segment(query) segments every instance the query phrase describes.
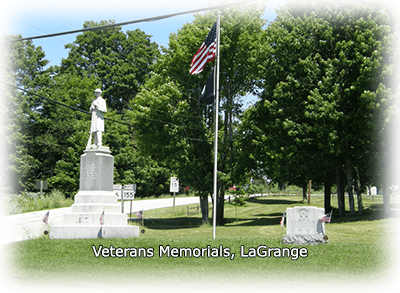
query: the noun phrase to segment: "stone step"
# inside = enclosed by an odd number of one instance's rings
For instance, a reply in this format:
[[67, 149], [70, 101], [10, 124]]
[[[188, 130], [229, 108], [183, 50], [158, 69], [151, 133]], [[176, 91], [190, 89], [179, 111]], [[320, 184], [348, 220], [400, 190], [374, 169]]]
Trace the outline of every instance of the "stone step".
[[105, 213], [121, 213], [121, 205], [119, 204], [109, 204], [103, 203], [89, 204], [83, 203], [85, 204], [76, 203], [71, 206], [71, 212], [74, 213], [80, 213], [84, 212], [84, 213], [88, 212], [92, 213], [93, 212], [98, 212], [102, 213], [104, 209]]
[[[98, 213], [91, 213], [75, 213], [65, 214], [63, 218], [63, 225], [65, 226], [72, 225], [76, 226], [77, 225], [100, 225], [100, 221], [101, 213], [97, 212]], [[104, 217], [104, 226], [111, 225], [127, 225], [127, 215], [120, 213], [109, 213], [105, 212]]]
[[75, 203], [117, 203], [117, 196], [111, 191], [80, 191], [75, 195], [74, 199]]
[[85, 239], [108, 238], [120, 238], [139, 237], [139, 226], [131, 226], [127, 225], [123, 226], [115, 225], [108, 225], [110, 226], [102, 225], [93, 226], [87, 225], [77, 225], [69, 226], [62, 225], [51, 227], [49, 235], [50, 239]]

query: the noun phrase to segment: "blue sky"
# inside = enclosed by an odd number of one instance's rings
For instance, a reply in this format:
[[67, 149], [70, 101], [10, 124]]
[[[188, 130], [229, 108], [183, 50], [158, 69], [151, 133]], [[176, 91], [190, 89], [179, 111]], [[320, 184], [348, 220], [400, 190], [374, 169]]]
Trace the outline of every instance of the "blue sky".
[[[117, 23], [201, 8], [221, 3], [217, 0], [212, 1], [206, 0], [151, 0], [141, 1], [135, 0], [95, 1], [91, 0], [87, 1], [67, 0], [56, 1], [40, 0], [36, 1], [14, 0], [3, 10], [0, 24], [1, 34], [20, 34], [24, 37], [28, 37], [80, 29], [85, 21], [91, 20], [96, 21], [113, 19]], [[168, 46], [168, 38], [171, 32], [176, 32], [186, 23], [194, 20], [193, 14], [187, 14], [153, 22], [133, 24], [124, 26], [123, 30], [133, 30], [138, 28], [153, 36], [152, 41], [164, 46]], [[56, 37], [34, 40], [35, 46], [41, 46], [45, 53], [51, 65], [59, 65], [62, 58], [68, 57], [68, 50], [63, 46], [76, 40], [77, 33]], [[276, 17], [275, 9], [286, 2], [285, 0], [269, 0], [265, 15], [265, 19], [272, 20]]]

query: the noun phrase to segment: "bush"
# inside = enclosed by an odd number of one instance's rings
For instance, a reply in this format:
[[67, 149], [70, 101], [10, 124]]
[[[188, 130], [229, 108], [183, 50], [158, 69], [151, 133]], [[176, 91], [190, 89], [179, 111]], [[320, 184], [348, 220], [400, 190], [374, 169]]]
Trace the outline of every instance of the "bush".
[[72, 205], [74, 201], [70, 198], [66, 198], [63, 192], [56, 190], [52, 190], [50, 194], [44, 194], [28, 192], [24, 192], [18, 195], [11, 195], [9, 199], [9, 214], [15, 214], [29, 212], [64, 207], [68, 207]]

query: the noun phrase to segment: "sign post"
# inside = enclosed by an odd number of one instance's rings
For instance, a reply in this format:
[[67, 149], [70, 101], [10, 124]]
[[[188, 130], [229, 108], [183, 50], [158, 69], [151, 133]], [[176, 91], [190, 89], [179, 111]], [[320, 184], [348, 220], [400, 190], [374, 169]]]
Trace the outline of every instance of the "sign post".
[[175, 193], [179, 192], [179, 179], [176, 177], [171, 177], [170, 182], [170, 193], [171, 191], [174, 195], [173, 202], [173, 208], [175, 208]]
[[[128, 185], [123, 185], [125, 186], [119, 185], [113, 185], [113, 189], [114, 193], [117, 197], [117, 199], [121, 199], [121, 212], [124, 213], [124, 201], [126, 200], [130, 200], [130, 201], [134, 200], [134, 198], [136, 191], [136, 184], [132, 184]], [[132, 207], [132, 201], [131, 203], [131, 209]]]
[[131, 184], [129, 185], [124, 185], [124, 187], [123, 196], [124, 200], [129, 200], [131, 201], [130, 206], [130, 217], [131, 219], [132, 209], [132, 202], [134, 199], [136, 188], [136, 184]]

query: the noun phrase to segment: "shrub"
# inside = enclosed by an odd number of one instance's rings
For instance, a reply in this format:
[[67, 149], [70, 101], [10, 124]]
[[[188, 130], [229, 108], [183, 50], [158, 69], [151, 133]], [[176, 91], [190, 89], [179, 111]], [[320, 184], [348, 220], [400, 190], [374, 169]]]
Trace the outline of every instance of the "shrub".
[[8, 201], [10, 214], [15, 214], [43, 210], [70, 206], [74, 203], [73, 199], [67, 198], [64, 193], [58, 190], [53, 189], [50, 194], [44, 194], [28, 192], [24, 192], [20, 194], [16, 195], [11, 195]]

